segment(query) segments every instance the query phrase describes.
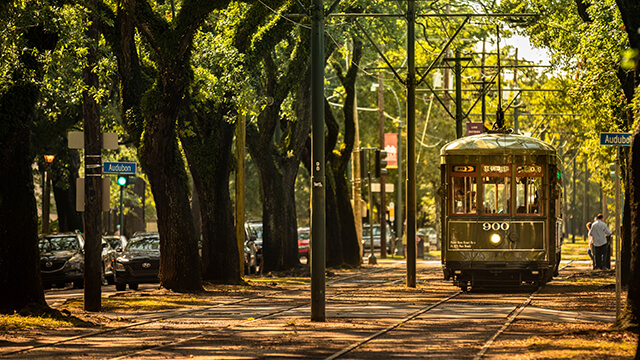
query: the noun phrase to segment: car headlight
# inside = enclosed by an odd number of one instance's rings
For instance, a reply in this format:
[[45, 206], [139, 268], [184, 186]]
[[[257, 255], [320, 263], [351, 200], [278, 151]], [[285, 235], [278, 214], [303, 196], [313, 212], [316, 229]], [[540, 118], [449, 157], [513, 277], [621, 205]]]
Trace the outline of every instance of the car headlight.
[[492, 234], [490, 238], [491, 243], [495, 245], [499, 244], [501, 242], [501, 238], [499, 234], [495, 233], [496, 234]]
[[118, 262], [125, 263], [129, 262], [129, 259], [125, 257], [119, 257], [115, 260]]

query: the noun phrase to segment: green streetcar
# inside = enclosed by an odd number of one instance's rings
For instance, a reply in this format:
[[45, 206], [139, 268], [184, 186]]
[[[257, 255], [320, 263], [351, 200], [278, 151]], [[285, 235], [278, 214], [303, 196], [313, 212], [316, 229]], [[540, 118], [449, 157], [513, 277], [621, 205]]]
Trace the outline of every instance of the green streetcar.
[[458, 139], [445, 145], [441, 151], [441, 187], [439, 191], [441, 212], [440, 240], [442, 247], [441, 257], [445, 280], [453, 279], [455, 285], [466, 291], [472, 288], [538, 286], [550, 281], [557, 273], [561, 255], [562, 233], [562, 175], [560, 171], [560, 160], [554, 147], [538, 139], [499, 130]]

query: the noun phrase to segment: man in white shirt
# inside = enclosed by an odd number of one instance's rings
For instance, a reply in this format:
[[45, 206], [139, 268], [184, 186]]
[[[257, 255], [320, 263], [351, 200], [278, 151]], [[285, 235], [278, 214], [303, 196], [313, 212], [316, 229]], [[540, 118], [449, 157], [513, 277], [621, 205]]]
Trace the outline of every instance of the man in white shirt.
[[592, 237], [593, 239], [595, 258], [595, 269], [608, 269], [608, 266], [606, 264], [606, 260], [608, 256], [608, 247], [607, 236], [612, 234], [605, 222], [603, 220], [603, 214], [598, 214], [595, 221], [592, 225], [588, 235]]

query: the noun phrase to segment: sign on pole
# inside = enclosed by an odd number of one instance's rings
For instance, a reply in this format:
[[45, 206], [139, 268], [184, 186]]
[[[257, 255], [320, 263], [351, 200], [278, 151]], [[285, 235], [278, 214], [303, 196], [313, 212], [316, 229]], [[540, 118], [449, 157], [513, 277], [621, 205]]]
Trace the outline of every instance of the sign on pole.
[[614, 231], [616, 239], [615, 247], [616, 259], [615, 267], [616, 273], [616, 317], [620, 319], [621, 309], [621, 268], [620, 264], [621, 254], [621, 236], [622, 232], [620, 216], [621, 212], [620, 167], [620, 146], [631, 146], [632, 134], [628, 133], [600, 133], [600, 145], [613, 146], [617, 146], [617, 152], [615, 178], [615, 214], [615, 231]]
[[385, 149], [384, 149], [387, 153], [386, 159], [387, 163], [387, 169], [393, 169], [397, 168], [397, 133], [385, 133]]
[[623, 146], [631, 146], [632, 134], [628, 133], [600, 133], [600, 145]]
[[473, 123], [469, 122], [467, 123], [466, 124], [467, 136], [477, 135], [483, 133], [484, 125], [482, 122]]
[[103, 162], [103, 174], [136, 174], [137, 164], [134, 162]]

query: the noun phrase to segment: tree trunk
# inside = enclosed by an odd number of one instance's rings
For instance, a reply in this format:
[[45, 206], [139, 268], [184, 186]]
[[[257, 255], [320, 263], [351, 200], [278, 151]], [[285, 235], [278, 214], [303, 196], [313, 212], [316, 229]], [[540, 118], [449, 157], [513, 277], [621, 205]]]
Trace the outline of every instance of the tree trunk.
[[67, 150], [62, 153], [58, 152], [58, 156], [63, 156], [62, 162], [69, 165], [68, 167], [58, 168], [54, 167], [52, 174], [52, 184], [58, 217], [59, 231], [64, 232], [77, 230], [84, 231], [82, 214], [76, 210], [76, 180], [78, 177], [78, 172], [80, 165], [80, 158], [77, 150]]
[[200, 115], [196, 116], [196, 123], [189, 125], [197, 129], [196, 134], [192, 135], [181, 133], [181, 137], [199, 199], [202, 227], [202, 237], [203, 279], [217, 283], [232, 284], [238, 284], [242, 281], [241, 276], [238, 249], [235, 228], [232, 203], [229, 188], [230, 175], [234, 157], [231, 151], [234, 134], [234, 126], [225, 121], [225, 117], [215, 114], [205, 117]]
[[[38, 240], [38, 223], [32, 171], [31, 126], [34, 116], [34, 108], [39, 96], [38, 86], [25, 74], [18, 69], [14, 75], [15, 82], [11, 87], [6, 83], [0, 83], [0, 141], [3, 145], [0, 149], [0, 167], [6, 170], [0, 171], [0, 295], [0, 313], [12, 313], [31, 305], [48, 310], [40, 278]], [[20, 60], [29, 67], [34, 65], [40, 71], [40, 63], [26, 50]]]
[[259, 171], [263, 201], [263, 247], [262, 251], [264, 272], [286, 270], [299, 264], [297, 240], [297, 219], [295, 205], [295, 175], [297, 171], [297, 161], [295, 167], [291, 164], [280, 169], [276, 167], [275, 161], [271, 156], [259, 158], [259, 154], [250, 151], [255, 161]]
[[344, 261], [342, 239], [341, 234], [341, 230], [343, 226], [338, 205], [337, 187], [335, 175], [330, 163], [325, 167], [326, 175], [326, 191], [325, 195], [326, 215], [326, 267], [337, 267], [343, 265]]
[[[36, 304], [43, 307], [48, 307], [45, 301], [39, 273], [39, 259], [37, 229], [38, 229], [37, 214], [31, 165], [30, 132], [26, 115], [30, 114], [36, 101], [29, 101], [30, 97], [36, 98], [35, 86], [26, 85], [12, 87], [0, 99], [0, 117], [3, 128], [0, 135], [3, 145], [0, 151], [0, 166], [11, 171], [0, 171], [0, 294], [0, 313], [10, 313], [19, 310], [30, 304]], [[19, 110], [15, 107], [25, 107]]]
[[175, 129], [175, 115], [179, 100], [169, 96], [164, 102], [165, 109], [159, 113], [148, 116], [144, 140], [144, 168], [148, 176], [156, 204], [158, 217], [158, 227], [160, 235], [161, 255], [159, 278], [162, 286], [168, 289], [179, 292], [196, 292], [202, 290], [201, 277], [201, 264], [191, 216], [186, 170], [177, 143]]

